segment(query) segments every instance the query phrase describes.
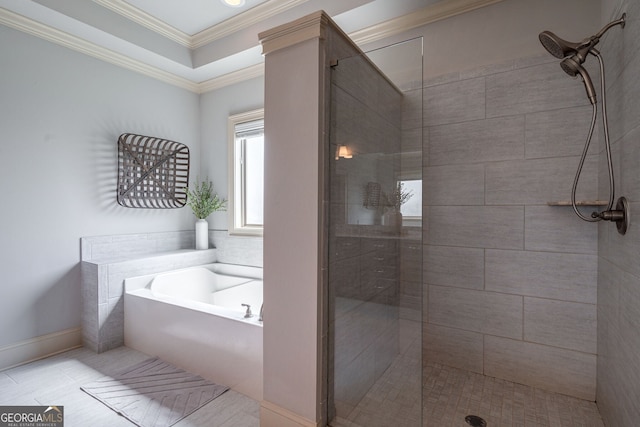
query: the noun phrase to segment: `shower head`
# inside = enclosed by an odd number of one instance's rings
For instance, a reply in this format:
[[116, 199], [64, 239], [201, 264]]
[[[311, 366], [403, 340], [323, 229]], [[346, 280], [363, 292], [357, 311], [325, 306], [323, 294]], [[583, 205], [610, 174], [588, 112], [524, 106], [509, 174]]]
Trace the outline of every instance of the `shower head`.
[[573, 43], [562, 39], [550, 31], [544, 31], [539, 34], [539, 39], [544, 48], [555, 57], [561, 59], [577, 51], [582, 45], [582, 43]]
[[569, 42], [559, 37], [550, 31], [544, 31], [539, 34], [539, 39], [544, 48], [555, 57], [561, 59], [571, 55], [575, 54], [584, 49], [587, 49], [584, 55], [585, 57], [589, 50], [593, 48], [599, 41], [602, 36], [612, 27], [619, 24], [623, 29], [625, 25], [626, 13], [619, 19], [611, 22], [604, 27], [595, 35], [584, 39], [580, 42]]

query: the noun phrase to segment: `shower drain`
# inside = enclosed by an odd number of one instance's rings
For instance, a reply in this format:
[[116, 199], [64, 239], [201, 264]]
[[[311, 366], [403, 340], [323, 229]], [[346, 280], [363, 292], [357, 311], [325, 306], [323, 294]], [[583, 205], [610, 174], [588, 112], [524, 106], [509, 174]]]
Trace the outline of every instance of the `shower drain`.
[[486, 427], [487, 425], [486, 421], [482, 418], [478, 416], [474, 415], [469, 415], [465, 417], [465, 419], [466, 423], [473, 427]]

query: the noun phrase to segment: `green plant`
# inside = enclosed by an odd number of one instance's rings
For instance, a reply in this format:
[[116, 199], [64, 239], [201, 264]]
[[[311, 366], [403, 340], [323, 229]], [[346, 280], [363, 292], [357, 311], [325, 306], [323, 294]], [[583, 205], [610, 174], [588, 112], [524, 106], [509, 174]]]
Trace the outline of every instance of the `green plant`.
[[412, 190], [406, 191], [403, 189], [404, 185], [402, 182], [398, 182], [396, 188], [389, 194], [383, 194], [386, 200], [385, 207], [392, 207], [399, 211], [402, 204], [406, 203], [413, 195]]
[[195, 216], [199, 219], [205, 219], [213, 212], [222, 210], [226, 210], [226, 206], [227, 200], [219, 197], [213, 190], [213, 185], [211, 181], [206, 180], [199, 183], [195, 183], [191, 188], [185, 188], [187, 195], [187, 203], [191, 208]]

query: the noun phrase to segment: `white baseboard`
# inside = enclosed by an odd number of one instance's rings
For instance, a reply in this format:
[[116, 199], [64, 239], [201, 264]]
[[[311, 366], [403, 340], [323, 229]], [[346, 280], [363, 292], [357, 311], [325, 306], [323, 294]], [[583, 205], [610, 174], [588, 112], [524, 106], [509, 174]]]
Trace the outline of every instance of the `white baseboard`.
[[262, 400], [261, 404], [260, 413], [260, 423], [261, 427], [319, 427], [319, 424], [288, 410], [270, 402]]
[[81, 328], [73, 328], [37, 337], [13, 344], [0, 348], [0, 371], [4, 370], [33, 361], [82, 346]]

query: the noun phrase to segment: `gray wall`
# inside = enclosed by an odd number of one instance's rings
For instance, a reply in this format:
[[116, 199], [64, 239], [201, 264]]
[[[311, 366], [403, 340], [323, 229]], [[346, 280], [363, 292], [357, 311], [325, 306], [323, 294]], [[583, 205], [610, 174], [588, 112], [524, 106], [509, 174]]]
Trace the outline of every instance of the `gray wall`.
[[[587, 131], [590, 109], [581, 85], [567, 77], [539, 43], [536, 34], [545, 29], [554, 30], [568, 39], [581, 39], [600, 24], [600, 1], [544, 1], [509, 0], [456, 17], [417, 28], [370, 45], [367, 49], [417, 36], [424, 36], [424, 197], [424, 360], [441, 362], [474, 371], [590, 399], [595, 399], [596, 335], [597, 226], [579, 221], [568, 207], [547, 207], [547, 201], [568, 200], [573, 176]], [[589, 158], [581, 188], [581, 197], [594, 199], [597, 191], [597, 155]], [[413, 103], [420, 103], [420, 89], [413, 92]], [[574, 19], [562, 19], [569, 12]], [[469, 43], [470, 36], [479, 42]]]
[[[228, 199], [229, 192], [228, 169], [228, 120], [229, 116], [258, 109], [264, 107], [264, 78], [259, 77], [202, 94], [200, 98], [199, 122], [201, 137], [201, 171], [202, 178], [207, 177], [212, 180], [216, 192], [222, 197]], [[228, 234], [228, 214], [225, 210], [212, 213], [208, 218], [210, 233], [210, 240], [217, 249], [217, 260], [224, 263], [248, 265], [263, 267], [263, 240], [261, 236], [234, 236]]]
[[428, 79], [453, 72], [476, 69], [480, 67], [491, 67], [495, 64], [528, 56], [544, 51], [537, 39], [538, 33], [545, 29], [554, 30], [568, 40], [580, 40], [592, 32], [600, 24], [601, 0], [507, 0], [466, 13], [406, 31], [364, 46], [365, 51], [418, 36], [424, 36], [424, 78]]
[[[263, 107], [264, 79], [255, 79], [200, 96], [0, 25], [0, 67], [3, 77], [0, 83], [0, 120], [2, 132], [0, 136], [0, 176], [2, 180], [3, 208], [0, 214], [2, 293], [0, 300], [0, 324], [11, 326], [0, 333], [0, 347], [50, 333], [80, 326], [80, 237], [185, 230], [193, 230], [193, 215], [188, 208], [172, 210], [140, 210], [121, 208], [115, 200], [118, 135], [125, 132], [162, 137], [184, 143], [190, 147], [192, 181], [199, 175], [211, 177], [220, 195], [227, 196], [226, 120], [229, 114]], [[210, 229], [226, 229], [226, 212], [216, 212], [209, 217]], [[251, 255], [261, 251], [262, 239], [245, 239]], [[213, 238], [227, 248], [238, 247], [238, 243], [217, 235]], [[222, 254], [226, 261], [239, 262], [235, 253], [225, 250]], [[252, 255], [248, 263], [261, 265], [261, 258]]]
[[[424, 39], [424, 235], [424, 280], [425, 362], [437, 361], [499, 377], [590, 399], [595, 399], [596, 333], [597, 226], [581, 222], [568, 207], [547, 207], [547, 201], [568, 200], [575, 170], [587, 132], [590, 110], [581, 83], [568, 78], [560, 69], [557, 60], [546, 53], [536, 37], [544, 29], [553, 30], [570, 40], [582, 38], [600, 25], [601, 2], [577, 0], [508, 0], [464, 15], [417, 28], [365, 46], [365, 50], [423, 35]], [[597, 155], [590, 155], [579, 193], [594, 199], [598, 188]], [[415, 91], [413, 102], [419, 102], [420, 89]]]
[[[603, 23], [618, 17], [626, 11], [628, 20], [625, 29], [612, 29], [603, 41], [600, 48], [606, 63], [610, 129], [617, 189], [616, 197], [625, 196], [631, 204], [631, 224], [626, 236], [618, 235], [614, 224], [599, 224], [598, 265], [598, 351], [597, 374], [597, 403], [607, 427], [635, 426], [640, 415], [640, 268], [638, 261], [640, 250], [640, 230], [638, 213], [640, 209], [640, 4], [637, 0], [613, 1], [603, 1]], [[605, 159], [602, 153], [600, 160], [601, 197], [608, 197]]]
[[[425, 318], [425, 360], [439, 362], [488, 375], [592, 400], [595, 396], [597, 227], [576, 217], [570, 207], [547, 206], [548, 201], [568, 200], [575, 171], [588, 129], [591, 110], [582, 85], [566, 76], [553, 56], [545, 55], [495, 65], [491, 68], [453, 74], [426, 81], [424, 90], [425, 158], [424, 181], [424, 285], [428, 303]], [[578, 199], [594, 199], [597, 192], [597, 153], [587, 159], [578, 195]]]
[[[261, 108], [264, 106], [264, 77], [259, 77], [203, 94], [200, 99], [199, 123], [202, 143], [201, 152], [202, 176], [207, 176], [213, 181], [215, 189], [221, 196], [228, 198], [228, 158], [227, 121], [229, 116]], [[209, 228], [216, 230], [228, 230], [227, 212], [215, 212], [209, 218]]]
[[0, 179], [2, 183], [2, 208], [0, 212], [0, 238], [2, 242], [0, 269], [2, 276], [0, 306], [0, 347], [50, 333], [80, 326], [80, 237], [84, 236], [185, 230], [193, 228], [193, 216], [188, 209], [166, 210], [137, 210], [122, 208], [115, 201], [117, 150], [116, 142], [120, 133], [129, 132], [157, 136], [185, 143], [191, 150], [193, 175], [198, 173], [200, 138], [198, 123], [199, 99], [197, 95], [120, 68], [0, 25], [0, 101]]

